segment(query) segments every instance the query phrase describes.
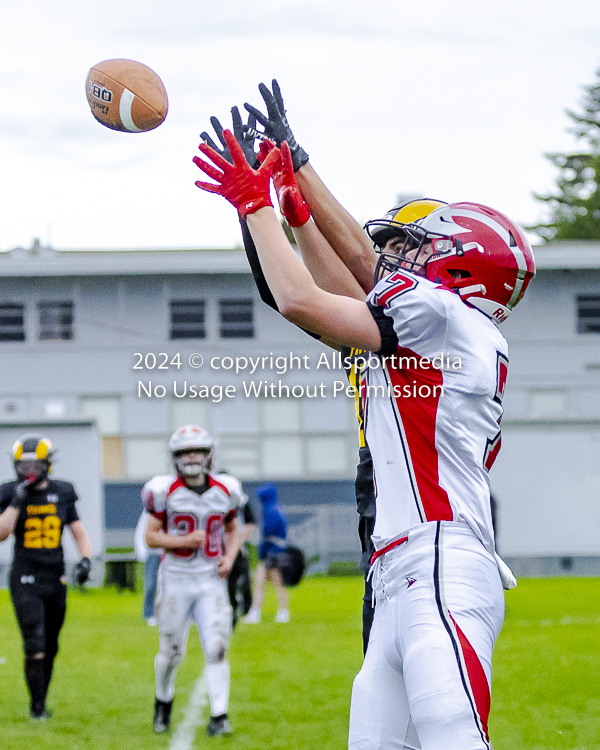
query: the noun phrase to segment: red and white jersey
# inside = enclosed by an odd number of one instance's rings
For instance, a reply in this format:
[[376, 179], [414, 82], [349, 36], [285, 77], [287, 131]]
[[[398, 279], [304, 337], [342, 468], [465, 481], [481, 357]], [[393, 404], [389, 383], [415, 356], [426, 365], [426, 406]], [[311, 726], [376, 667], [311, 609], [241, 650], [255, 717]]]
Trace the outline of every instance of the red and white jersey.
[[421, 277], [399, 270], [382, 279], [369, 295], [368, 301], [384, 337], [390, 318], [398, 341], [397, 355], [371, 359], [360, 388], [365, 406], [366, 439], [373, 457], [377, 512], [373, 539], [376, 549], [381, 549], [419, 523], [442, 520], [466, 522], [491, 553], [494, 549], [488, 472], [500, 448], [500, 422], [502, 415], [502, 401], [508, 368], [508, 349], [506, 341], [493, 322], [480, 312], [461, 301], [459, 296]]
[[243, 494], [240, 483], [232, 477], [220, 474], [216, 476], [208, 475], [208, 488], [200, 494], [185, 485], [181, 479], [174, 475], [157, 476], [147, 482], [142, 489], [142, 498], [149, 513], [161, 520], [165, 532], [173, 535], [190, 533], [201, 528], [206, 532], [206, 543], [202, 549], [176, 549], [166, 552], [162, 564], [168, 570], [195, 573], [214, 572], [217, 561], [223, 550], [223, 526], [225, 521], [235, 518], [236, 513], [243, 501]]

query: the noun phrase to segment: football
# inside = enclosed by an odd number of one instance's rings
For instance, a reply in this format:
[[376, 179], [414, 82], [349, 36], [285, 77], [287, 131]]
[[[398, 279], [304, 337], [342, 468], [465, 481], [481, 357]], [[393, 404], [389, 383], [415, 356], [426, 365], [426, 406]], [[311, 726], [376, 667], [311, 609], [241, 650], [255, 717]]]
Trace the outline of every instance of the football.
[[157, 127], [165, 120], [168, 109], [168, 102], [166, 90], [160, 78], [152, 69], [141, 63], [126, 59], [109, 59], [94, 65], [88, 72], [86, 82], [86, 96], [93, 115], [103, 125], [114, 130], [136, 133], [149, 131]]

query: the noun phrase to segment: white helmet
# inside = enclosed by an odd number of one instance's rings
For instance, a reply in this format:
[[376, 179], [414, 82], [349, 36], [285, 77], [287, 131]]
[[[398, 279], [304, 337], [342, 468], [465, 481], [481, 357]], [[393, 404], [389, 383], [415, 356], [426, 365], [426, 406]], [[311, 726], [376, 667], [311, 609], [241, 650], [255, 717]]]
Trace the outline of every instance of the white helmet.
[[[211, 468], [213, 456], [214, 440], [207, 430], [197, 425], [185, 425], [177, 430], [171, 437], [168, 444], [176, 471], [181, 476], [198, 476], [203, 473], [207, 474]], [[201, 463], [187, 464], [181, 461], [181, 455], [190, 452], [201, 452], [205, 454]]]

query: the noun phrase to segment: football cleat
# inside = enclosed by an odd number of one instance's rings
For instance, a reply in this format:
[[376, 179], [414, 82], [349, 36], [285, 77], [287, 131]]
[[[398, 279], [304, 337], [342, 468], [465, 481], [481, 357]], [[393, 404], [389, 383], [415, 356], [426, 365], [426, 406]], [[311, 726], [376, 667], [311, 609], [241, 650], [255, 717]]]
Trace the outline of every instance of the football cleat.
[[282, 609], [277, 612], [275, 619], [275, 623], [289, 623], [290, 617], [289, 610], [285, 609]]
[[153, 723], [153, 728], [156, 733], [163, 733], [168, 731], [170, 727], [171, 711], [173, 701], [165, 702], [155, 698], [155, 705]]
[[248, 613], [242, 621], [246, 624], [256, 624], [260, 623], [261, 615], [260, 610], [254, 607], [251, 607]]
[[52, 717], [52, 712], [43, 705], [41, 706], [36, 706], [32, 705], [30, 711], [30, 719], [37, 721], [44, 721]]
[[226, 714], [216, 717], [211, 716], [206, 728], [206, 732], [208, 736], [229, 735], [232, 733], [232, 729]]

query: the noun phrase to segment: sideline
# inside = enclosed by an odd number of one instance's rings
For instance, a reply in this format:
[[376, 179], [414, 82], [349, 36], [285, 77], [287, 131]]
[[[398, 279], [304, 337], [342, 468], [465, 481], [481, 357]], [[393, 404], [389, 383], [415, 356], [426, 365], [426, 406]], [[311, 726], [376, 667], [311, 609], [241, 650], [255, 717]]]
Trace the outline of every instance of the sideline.
[[208, 702], [208, 695], [207, 684], [203, 673], [196, 681], [192, 690], [188, 704], [186, 708], [183, 721], [178, 725], [169, 745], [169, 750], [191, 750], [197, 727], [203, 722], [203, 711]]

